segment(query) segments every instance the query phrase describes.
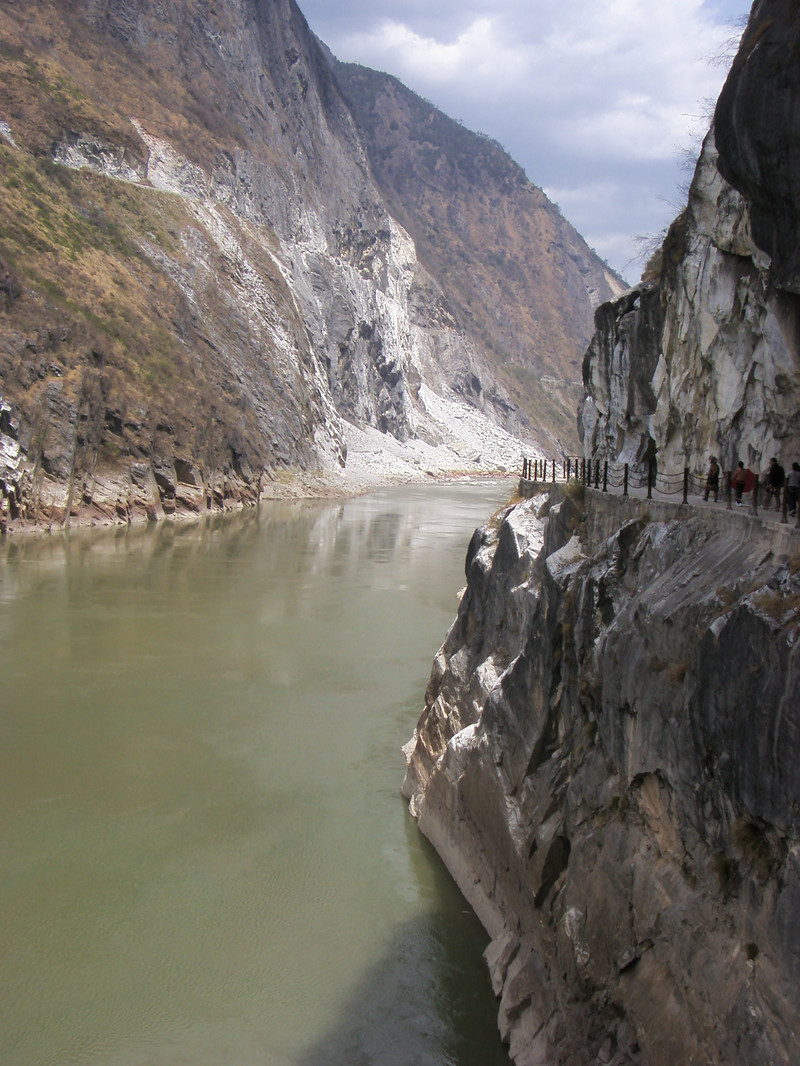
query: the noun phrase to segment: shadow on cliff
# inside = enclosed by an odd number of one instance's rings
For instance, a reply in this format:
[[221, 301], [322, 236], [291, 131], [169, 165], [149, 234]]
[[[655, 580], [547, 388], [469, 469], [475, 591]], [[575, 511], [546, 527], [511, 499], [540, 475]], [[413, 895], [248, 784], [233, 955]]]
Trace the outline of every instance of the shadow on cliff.
[[[295, 1066], [489, 1066], [508, 1066], [510, 1061], [497, 1031], [497, 1005], [481, 955], [487, 939], [474, 914], [464, 905], [462, 911], [451, 907], [424, 915], [399, 926], [384, 956], [367, 972], [341, 1012], [340, 1025], [308, 1049], [295, 1062]], [[473, 979], [476, 967], [485, 974], [485, 986]]]

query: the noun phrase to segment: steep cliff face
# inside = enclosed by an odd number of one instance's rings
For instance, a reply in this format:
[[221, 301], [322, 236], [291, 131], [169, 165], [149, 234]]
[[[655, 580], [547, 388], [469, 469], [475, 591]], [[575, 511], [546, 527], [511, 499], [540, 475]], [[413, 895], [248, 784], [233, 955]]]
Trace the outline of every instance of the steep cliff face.
[[800, 565], [797, 539], [776, 524], [764, 529], [742, 514], [689, 514], [671, 505], [643, 505], [589, 491], [591, 500], [545, 494], [510, 508], [472, 540], [466, 562], [468, 583], [454, 624], [434, 664], [423, 716], [407, 749], [408, 771], [404, 788], [422, 829], [434, 844], [494, 939], [486, 954], [500, 1000], [501, 1029], [519, 1066], [570, 1064], [791, 1063], [797, 1060], [800, 954], [796, 915], [800, 900], [800, 773], [795, 756], [800, 720]]
[[477, 333], [459, 316], [441, 283], [419, 260], [414, 242], [387, 207], [330, 59], [291, 0], [239, 0], [219, 6], [207, 0], [34, 0], [0, 9], [0, 160], [5, 197], [0, 198], [0, 397], [9, 409], [3, 446], [10, 457], [2, 473], [4, 522], [46, 524], [151, 517], [251, 500], [297, 476], [367, 484], [380, 466], [381, 437], [394, 457], [397, 476], [515, 466], [522, 436], [536, 449], [526, 414], [496, 374]]
[[756, 2], [737, 57], [718, 102], [714, 127], [705, 142], [690, 191], [687, 208], [672, 226], [650, 281], [598, 310], [596, 333], [584, 362], [584, 382], [589, 396], [582, 409], [586, 453], [629, 461], [640, 459], [653, 445], [665, 469], [702, 468], [710, 452], [719, 455], [728, 470], [740, 459], [755, 469], [763, 469], [773, 454], [792, 462], [800, 453], [800, 348], [797, 294], [798, 158], [797, 82], [794, 60], [799, 35], [793, 4]]
[[[493, 938], [487, 956], [500, 1002], [500, 1024], [518, 1066], [705, 1063], [723, 1066], [797, 1063], [800, 965], [800, 772], [795, 758], [800, 727], [800, 535], [790, 526], [733, 513], [556, 488], [509, 508], [473, 538], [467, 557], [467, 586], [454, 624], [434, 664], [422, 716], [407, 749], [405, 791], [414, 812]], [[716, 113], [716, 133], [707, 137], [686, 206], [642, 284], [598, 309], [583, 372], [588, 393], [580, 415], [586, 455], [634, 462], [654, 455], [661, 469], [702, 468], [713, 450], [729, 469], [739, 458], [757, 469], [772, 455], [800, 458], [800, 364], [797, 329], [795, 140], [796, 5], [758, 1]]]
[[797, 120], [800, 89], [795, 60], [800, 39], [796, 5], [789, 0], [756, 0], [736, 58], [717, 105], [715, 117], [721, 172], [748, 200], [754, 242], [771, 257], [771, 282], [781, 291], [800, 294], [800, 210], [796, 196], [800, 174], [800, 127]]
[[[471, 131], [444, 115], [392, 77], [352, 64], [337, 63], [335, 69], [361, 132], [377, 182], [393, 214], [414, 239], [420, 259], [443, 286], [454, 313], [481, 345], [484, 363], [493, 369], [483, 377], [498, 380], [535, 426], [555, 428], [563, 440], [575, 443], [574, 408], [579, 399], [579, 360], [593, 332], [593, 309], [626, 287], [592, 251], [542, 192], [496, 142]], [[464, 393], [477, 393], [471, 370], [463, 368], [459, 379]]]
[[642, 459], [653, 443], [663, 469], [677, 471], [686, 466], [702, 472], [711, 452], [721, 457], [724, 469], [732, 469], [740, 459], [757, 471], [765, 467], [772, 454], [790, 461], [800, 454], [800, 364], [795, 297], [776, 286], [770, 257], [753, 242], [749, 202], [720, 175], [713, 131], [706, 140], [693, 181], [686, 210], [673, 225], [661, 253], [660, 276], [597, 310], [596, 333], [584, 359], [584, 382], [588, 395], [581, 409], [586, 454], [632, 462]]

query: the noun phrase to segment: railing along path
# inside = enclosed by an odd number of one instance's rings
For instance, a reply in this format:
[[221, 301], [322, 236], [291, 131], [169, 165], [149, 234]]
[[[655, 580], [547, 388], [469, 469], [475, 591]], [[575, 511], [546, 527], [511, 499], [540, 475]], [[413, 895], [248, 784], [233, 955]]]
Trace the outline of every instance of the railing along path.
[[[731, 479], [732, 472], [720, 472], [719, 488], [717, 492], [712, 488], [707, 493], [707, 476], [694, 473], [686, 466], [681, 473], [668, 473], [658, 470], [656, 463], [627, 464], [604, 460], [588, 460], [583, 457], [567, 457], [563, 459], [523, 459], [522, 480], [544, 483], [576, 481], [604, 492], [621, 491], [621, 495], [637, 494], [646, 490], [646, 499], [653, 499], [654, 492], [661, 496], [680, 496], [682, 504], [689, 504], [690, 495], [702, 495], [706, 500], [711, 495], [725, 503], [728, 510], [733, 510], [734, 490]], [[742, 500], [736, 504], [744, 506], [744, 498], [748, 497], [748, 508], [753, 515], [759, 515], [759, 491], [762, 486], [758, 475], [754, 473], [752, 487], [742, 491]], [[789, 522], [789, 499], [785, 482], [774, 510], [781, 512], [780, 522]], [[795, 504], [796, 526], [800, 530], [800, 505]], [[767, 512], [769, 500], [764, 499], [761, 509]]]

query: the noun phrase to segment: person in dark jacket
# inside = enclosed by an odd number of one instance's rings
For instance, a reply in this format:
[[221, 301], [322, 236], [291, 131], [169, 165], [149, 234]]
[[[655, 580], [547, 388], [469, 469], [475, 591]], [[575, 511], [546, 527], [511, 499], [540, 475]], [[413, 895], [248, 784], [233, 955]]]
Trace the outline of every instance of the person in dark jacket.
[[785, 478], [785, 470], [778, 462], [777, 458], [773, 457], [770, 461], [766, 476], [766, 482], [764, 502], [764, 507], [767, 508], [770, 500], [774, 497], [776, 502], [775, 510], [779, 510], [781, 506], [781, 496]]
[[788, 513], [795, 516], [800, 498], [800, 463], [793, 462], [792, 467], [786, 479], [787, 501]]
[[713, 492], [714, 500], [718, 501], [718, 495], [720, 471], [719, 465], [715, 456], [711, 456], [710, 458], [705, 487], [704, 500], [708, 501], [710, 492]]

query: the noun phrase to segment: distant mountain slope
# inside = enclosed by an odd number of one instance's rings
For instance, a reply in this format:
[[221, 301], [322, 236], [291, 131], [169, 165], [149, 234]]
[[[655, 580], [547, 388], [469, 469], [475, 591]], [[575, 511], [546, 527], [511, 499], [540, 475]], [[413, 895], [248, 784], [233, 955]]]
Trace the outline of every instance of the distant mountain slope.
[[[499, 144], [449, 118], [391, 76], [358, 65], [337, 62], [335, 72], [350, 104], [380, 189], [392, 213], [415, 240], [418, 256], [442, 287], [459, 321], [486, 348], [498, 378], [538, 425], [557, 426], [565, 439], [575, 440], [574, 412], [579, 392], [581, 357], [592, 335], [594, 308], [627, 287], [585, 242], [538, 186], [534, 186]], [[576, 390], [554, 390], [554, 380], [576, 382]]]
[[[531, 256], [537, 272], [549, 256], [560, 264], [543, 299], [510, 279], [524, 259], [523, 242], [536, 235], [516, 202], [542, 200], [501, 152], [510, 177], [497, 182], [489, 221], [476, 224], [476, 192], [468, 187], [464, 150], [453, 140], [454, 162], [439, 165], [461, 175], [449, 221], [440, 199], [430, 203], [441, 246], [461, 253], [451, 260], [417, 223], [424, 197], [410, 179], [400, 188], [376, 184], [376, 165], [335, 68], [292, 0], [30, 0], [0, 6], [0, 490], [0, 525], [129, 520], [230, 506], [299, 476], [335, 483], [516, 466], [524, 437], [526, 450], [573, 441], [572, 403], [531, 404], [541, 373], [568, 375], [584, 344], [580, 325], [572, 349], [564, 320], [587, 315], [590, 302], [568, 269], [575, 241], [552, 208], [545, 208]], [[563, 337], [544, 331], [544, 321], [561, 325]], [[425, 260], [405, 226], [420, 234]], [[416, 182], [428, 180], [415, 161]]]

